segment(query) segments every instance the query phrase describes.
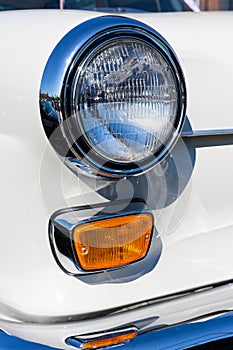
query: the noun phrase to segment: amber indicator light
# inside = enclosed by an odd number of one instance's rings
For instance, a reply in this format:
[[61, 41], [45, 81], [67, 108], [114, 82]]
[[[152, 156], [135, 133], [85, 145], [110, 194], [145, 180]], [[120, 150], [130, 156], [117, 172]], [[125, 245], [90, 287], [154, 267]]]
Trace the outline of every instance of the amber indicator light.
[[74, 229], [73, 236], [74, 245], [78, 260], [81, 268], [86, 271], [107, 269], [121, 266], [132, 263], [145, 257], [148, 251], [153, 231], [153, 216], [149, 213], [141, 213], [139, 214], [133, 214], [98, 220], [82, 224], [78, 226]]
[[137, 336], [137, 332], [135, 331], [130, 331], [130, 332], [119, 335], [112, 335], [112, 336], [99, 339], [94, 339], [84, 343], [82, 346], [82, 349], [98, 349], [111, 346], [117, 345], [123, 343], [125, 343], [133, 339]]

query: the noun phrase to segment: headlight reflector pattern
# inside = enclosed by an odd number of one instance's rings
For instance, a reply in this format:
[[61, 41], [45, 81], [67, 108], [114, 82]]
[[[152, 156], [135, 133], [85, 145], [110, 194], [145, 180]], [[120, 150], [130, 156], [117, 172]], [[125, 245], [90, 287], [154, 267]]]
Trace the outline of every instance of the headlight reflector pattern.
[[82, 70], [77, 71], [73, 85], [73, 104], [72, 112], [76, 117], [86, 141], [98, 154], [107, 160], [112, 160], [116, 162], [138, 162], [159, 150], [166, 142], [173, 129], [173, 125], [177, 110], [177, 88], [175, 76], [169, 64], [157, 50], [146, 43], [135, 39], [118, 39], [105, 44], [92, 54], [85, 63]]

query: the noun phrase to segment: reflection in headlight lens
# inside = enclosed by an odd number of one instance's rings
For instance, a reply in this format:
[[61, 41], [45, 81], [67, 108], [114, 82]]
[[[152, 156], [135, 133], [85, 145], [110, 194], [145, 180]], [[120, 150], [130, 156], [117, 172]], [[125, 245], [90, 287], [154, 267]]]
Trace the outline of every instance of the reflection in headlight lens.
[[157, 49], [138, 39], [119, 39], [101, 46], [90, 55], [81, 68], [77, 70], [72, 87], [72, 111], [87, 143], [96, 153], [108, 160], [126, 163], [140, 161], [157, 152], [163, 146], [174, 131], [174, 126], [178, 105], [178, 95], [175, 75], [170, 65]]

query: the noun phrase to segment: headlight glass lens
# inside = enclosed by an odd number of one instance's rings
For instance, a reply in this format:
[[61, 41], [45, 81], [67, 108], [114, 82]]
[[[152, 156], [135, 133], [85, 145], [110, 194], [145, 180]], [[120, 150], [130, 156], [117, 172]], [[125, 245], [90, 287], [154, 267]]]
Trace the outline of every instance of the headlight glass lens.
[[72, 114], [85, 139], [86, 144], [104, 159], [122, 163], [138, 162], [159, 151], [174, 132], [174, 126], [178, 105], [178, 92], [175, 74], [167, 61], [157, 49], [144, 41], [134, 38], [121, 38], [114, 41], [109, 41], [93, 51], [85, 60], [82, 65], [82, 69], [78, 68], [75, 74], [72, 87]]

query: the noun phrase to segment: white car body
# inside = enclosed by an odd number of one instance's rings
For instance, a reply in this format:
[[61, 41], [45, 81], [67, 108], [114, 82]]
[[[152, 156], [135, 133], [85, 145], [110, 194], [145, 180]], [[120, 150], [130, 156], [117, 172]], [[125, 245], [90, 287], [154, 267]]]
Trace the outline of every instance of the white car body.
[[[137, 278], [125, 282], [120, 280], [88, 283], [65, 273], [58, 265], [53, 256], [48, 236], [48, 224], [52, 214], [62, 208], [107, 202], [95, 189], [107, 185], [107, 181], [86, 180], [84, 175], [76, 176], [61, 161], [50, 144], [44, 132], [39, 107], [39, 95], [42, 76], [47, 62], [54, 48], [68, 32], [85, 21], [106, 15], [102, 13], [82, 11], [37, 10], [33, 11], [12, 11], [0, 13], [1, 53], [0, 57], [1, 85], [0, 103], [1, 215], [0, 274], [1, 278], [0, 299], [0, 329], [24, 339], [60, 348], [73, 348], [64, 343], [68, 337], [106, 331], [140, 320], [157, 317], [150, 324], [151, 329], [163, 324], [170, 326], [233, 309], [233, 292], [231, 282], [233, 278], [233, 256], [232, 252], [233, 238], [233, 195], [232, 88], [233, 74], [232, 63], [233, 49], [230, 43], [233, 33], [233, 13], [219, 13], [130, 14], [124, 15], [149, 25], [162, 35], [172, 46], [178, 57], [185, 76], [188, 94], [188, 106], [186, 114], [191, 126], [190, 130], [185, 128], [172, 153], [178, 176], [178, 194], [166, 207], [153, 210], [156, 228], [162, 242], [162, 253], [156, 266], [150, 271]], [[124, 188], [124, 180], [120, 180], [118, 198], [127, 200], [132, 194], [130, 186]], [[144, 305], [155, 299], [162, 303], [153, 303], [142, 312], [135, 305]], [[124, 314], [109, 314], [103, 310], [125, 310]], [[81, 316], [97, 315], [102, 312], [102, 319]], [[161, 186], [165, 185], [164, 174], [160, 174]], [[133, 311], [124, 307], [135, 304]], [[161, 191], [162, 196], [168, 190], [164, 187]], [[161, 171], [158, 165], [152, 171]], [[171, 300], [166, 300], [166, 296], [173, 296]], [[141, 328], [146, 330], [147, 326], [143, 324]], [[153, 195], [156, 200], [156, 191]]]

